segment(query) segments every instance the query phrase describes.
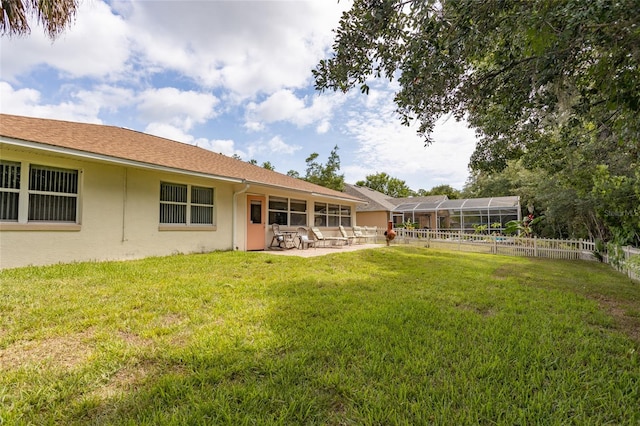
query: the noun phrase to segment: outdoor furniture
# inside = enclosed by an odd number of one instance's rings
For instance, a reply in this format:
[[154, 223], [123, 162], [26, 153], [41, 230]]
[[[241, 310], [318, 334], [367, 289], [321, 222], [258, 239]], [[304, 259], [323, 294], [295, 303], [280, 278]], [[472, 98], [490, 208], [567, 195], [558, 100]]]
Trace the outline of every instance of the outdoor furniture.
[[356, 238], [356, 242], [360, 241], [361, 242], [366, 242], [367, 240], [366, 236], [363, 233], [361, 227], [357, 226], [354, 226], [353, 229], [353, 233]]
[[316, 249], [316, 242], [313, 238], [309, 236], [309, 232], [307, 228], [303, 227], [298, 227], [297, 232], [297, 237], [299, 240], [298, 249], [305, 249], [305, 244], [308, 249], [311, 245]]
[[349, 242], [346, 238], [342, 237], [325, 237], [320, 230], [316, 227], [312, 227], [311, 229], [318, 243], [322, 242], [324, 246], [333, 246], [340, 247], [339, 242], [343, 243], [340, 245], [345, 245]]
[[374, 243], [377, 239], [377, 226], [371, 227], [365, 226], [364, 229], [364, 236], [366, 240], [373, 239]]
[[279, 224], [273, 222], [272, 226], [273, 236], [269, 248], [278, 247], [284, 249], [290, 249], [296, 247], [295, 239], [298, 232], [292, 231], [284, 231], [280, 229]]
[[356, 240], [358, 238], [354, 235], [348, 235], [347, 231], [345, 229], [341, 224], [339, 227], [339, 229], [342, 236], [342, 237], [347, 238], [348, 244], [349, 245], [353, 244]]

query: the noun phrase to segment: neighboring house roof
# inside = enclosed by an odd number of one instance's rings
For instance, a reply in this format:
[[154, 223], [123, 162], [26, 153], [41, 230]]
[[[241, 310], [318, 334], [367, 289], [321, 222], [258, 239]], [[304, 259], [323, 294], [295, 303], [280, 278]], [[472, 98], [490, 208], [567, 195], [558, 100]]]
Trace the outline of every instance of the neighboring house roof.
[[363, 201], [357, 197], [323, 187], [195, 146], [120, 127], [0, 114], [0, 135], [4, 143], [27, 146], [99, 160], [124, 163], [142, 167], [169, 169], [173, 171], [222, 179], [243, 183], [253, 183], [352, 201]]
[[360, 212], [387, 211], [391, 211], [395, 208], [394, 199], [385, 194], [364, 186], [360, 186], [348, 184], [345, 184], [344, 192], [355, 197], [361, 198], [367, 201], [367, 203], [356, 206], [356, 211]]

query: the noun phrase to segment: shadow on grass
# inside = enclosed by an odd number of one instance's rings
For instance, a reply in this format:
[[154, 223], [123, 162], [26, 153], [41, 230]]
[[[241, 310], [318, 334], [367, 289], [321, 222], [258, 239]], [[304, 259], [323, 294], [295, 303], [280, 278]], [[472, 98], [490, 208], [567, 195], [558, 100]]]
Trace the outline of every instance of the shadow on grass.
[[[607, 320], [594, 303], [571, 290], [554, 286], [556, 269], [521, 259], [439, 252], [410, 248], [389, 248], [310, 259], [247, 257], [247, 269], [255, 272], [253, 284], [240, 275], [227, 277], [224, 284], [242, 300], [219, 321], [236, 324], [232, 328], [207, 324], [179, 342], [167, 340], [151, 349], [132, 341], [131, 348], [101, 348], [117, 354], [116, 361], [101, 368], [107, 378], [79, 387], [66, 404], [58, 402], [58, 411], [33, 414], [32, 419], [66, 423], [151, 424], [431, 424], [632, 423], [640, 418], [638, 357], [627, 339], [607, 330]], [[563, 263], [564, 275], [579, 273]], [[519, 271], [513, 274], [498, 273], [501, 268]], [[233, 303], [213, 297], [209, 303]], [[235, 314], [245, 308], [247, 315]]]

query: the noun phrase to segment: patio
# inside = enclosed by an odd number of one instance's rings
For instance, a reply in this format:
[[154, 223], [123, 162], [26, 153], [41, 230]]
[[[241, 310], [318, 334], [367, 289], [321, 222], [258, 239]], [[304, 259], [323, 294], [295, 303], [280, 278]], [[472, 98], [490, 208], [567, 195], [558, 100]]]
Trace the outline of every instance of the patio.
[[355, 244], [342, 246], [320, 247], [317, 248], [311, 247], [307, 249], [268, 249], [261, 252], [263, 253], [277, 255], [305, 257], [312, 257], [321, 256], [334, 253], [348, 252], [366, 249], [386, 247], [384, 243], [380, 244], [369, 243], [365, 244]]

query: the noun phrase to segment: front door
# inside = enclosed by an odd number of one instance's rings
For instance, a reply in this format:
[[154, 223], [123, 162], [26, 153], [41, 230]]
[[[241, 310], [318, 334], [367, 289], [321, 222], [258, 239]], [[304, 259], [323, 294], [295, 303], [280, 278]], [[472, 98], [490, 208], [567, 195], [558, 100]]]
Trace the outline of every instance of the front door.
[[266, 225], [265, 210], [266, 201], [264, 197], [249, 195], [247, 198], [248, 213], [247, 220], [247, 250], [264, 250], [265, 246]]

